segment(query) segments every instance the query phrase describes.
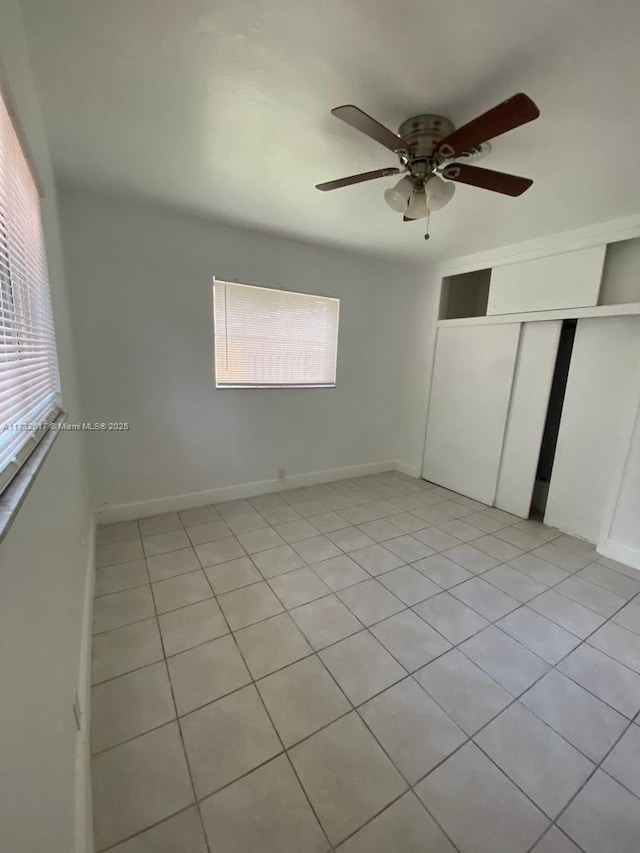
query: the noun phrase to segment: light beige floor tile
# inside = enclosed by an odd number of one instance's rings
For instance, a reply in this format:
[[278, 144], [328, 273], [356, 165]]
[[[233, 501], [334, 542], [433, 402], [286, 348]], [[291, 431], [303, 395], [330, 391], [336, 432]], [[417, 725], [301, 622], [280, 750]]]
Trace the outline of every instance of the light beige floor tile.
[[413, 567], [427, 578], [434, 582], [443, 589], [449, 589], [465, 581], [474, 578], [473, 574], [464, 569], [456, 563], [451, 560], [444, 554], [439, 553], [413, 563]]
[[633, 717], [640, 709], [640, 676], [631, 670], [591, 646], [583, 644], [557, 666], [560, 671], [627, 717]]
[[100, 596], [144, 585], [149, 582], [146, 564], [144, 560], [136, 560], [131, 562], [119, 564], [101, 569], [96, 569], [95, 595]]
[[347, 553], [375, 544], [374, 540], [356, 527], [348, 527], [327, 534], [327, 537], [343, 551]]
[[524, 574], [506, 565], [500, 565], [481, 575], [482, 579], [491, 584], [516, 600], [523, 603], [546, 592], [547, 587]]
[[551, 818], [555, 818], [579, 789], [594, 769], [595, 765], [564, 740], [520, 703], [514, 703], [475, 736], [474, 740], [510, 778]]
[[167, 662], [179, 715], [184, 714], [233, 691], [249, 683], [250, 679], [249, 673], [233, 640], [229, 635], [193, 648], [169, 658]]
[[348, 555], [342, 555], [318, 563], [314, 563], [311, 568], [331, 590], [336, 591], [343, 589], [347, 587], [368, 579], [369, 575]]
[[555, 543], [545, 544], [533, 550], [533, 554], [569, 572], [574, 572], [587, 565], [593, 560], [591, 554], [577, 554], [570, 552], [565, 549], [556, 547]]
[[205, 573], [216, 595], [235, 590], [262, 580], [262, 577], [249, 557], [241, 557], [237, 559], [206, 568]]
[[413, 612], [408, 609], [382, 621], [371, 627], [371, 632], [385, 647], [392, 655], [400, 663], [410, 672], [415, 670], [447, 651], [451, 646], [449, 642]]
[[612, 618], [612, 621], [621, 626], [639, 635], [640, 635], [640, 607], [633, 602], [627, 605]]
[[314, 600], [331, 593], [331, 591], [308, 566], [300, 569], [274, 577], [268, 583], [287, 610]]
[[94, 757], [92, 764], [94, 829], [97, 850], [101, 850], [150, 826], [193, 802], [193, 795], [185, 757], [177, 726], [174, 722], [134, 739]]
[[93, 633], [96, 634], [152, 617], [155, 613], [150, 585], [146, 585], [110, 594], [95, 599], [93, 614]]
[[291, 505], [303, 518], [308, 518], [320, 514], [327, 511], [328, 506], [321, 501], [311, 499], [313, 500], [306, 500], [301, 502], [297, 502]]
[[243, 548], [235, 537], [228, 537], [222, 539], [196, 546], [195, 550], [199, 560], [203, 567], [206, 567], [229, 561], [246, 555]]
[[415, 673], [414, 677], [421, 685], [468, 735], [472, 735], [513, 701], [513, 697], [502, 687], [456, 649], [452, 650]]
[[341, 688], [353, 704], [358, 705], [406, 676], [406, 671], [370, 633], [363, 631], [336, 644], [320, 652], [320, 657]]
[[599, 762], [611, 748], [629, 723], [626, 718], [571, 680], [555, 670], [550, 672], [521, 697], [521, 702], [528, 708], [593, 761]]
[[299, 519], [290, 521], [280, 525], [275, 528], [279, 535], [288, 543], [294, 543], [310, 537], [317, 536], [318, 530], [310, 523], [303, 519]]
[[540, 540], [528, 533], [517, 530], [515, 530], [510, 526], [497, 531], [492, 535], [526, 552], [530, 551], [540, 545]]
[[200, 568], [200, 563], [193, 548], [188, 548], [148, 558], [147, 562], [150, 578], [152, 582], [163, 580], [177, 575], [193, 571]]
[[630, 599], [640, 591], [640, 582], [596, 563], [592, 563], [579, 571], [576, 576], [581, 577], [601, 587], [626, 600]]
[[302, 517], [290, 507], [284, 506], [266, 510], [262, 510], [261, 514], [269, 524], [275, 526], [300, 519]]
[[145, 555], [149, 557], [186, 548], [191, 544], [189, 538], [184, 530], [176, 530], [149, 536], [144, 536], [142, 541], [144, 547]]
[[151, 584], [158, 614], [163, 613], [213, 597], [211, 588], [203, 571], [200, 569], [194, 572], [184, 574]]
[[228, 784], [282, 751], [282, 747], [254, 685], [249, 685], [182, 718], [180, 723], [197, 797], [201, 798]]
[[597, 771], [559, 820], [559, 825], [587, 853], [637, 853], [640, 834], [640, 801], [613, 779], [601, 771]]
[[555, 591], [577, 602], [607, 618], [611, 617], [615, 612], [624, 606], [625, 600], [590, 582], [578, 577], [574, 576], [566, 579], [556, 587]]
[[613, 622], [609, 622], [596, 631], [586, 642], [638, 673], [640, 673], [640, 636]]
[[259, 512], [272, 509], [285, 507], [286, 505], [282, 499], [276, 494], [264, 494], [249, 499], [249, 501], [254, 508]]
[[273, 529], [269, 527], [263, 530], [256, 530], [251, 532], [238, 534], [238, 539], [245, 550], [250, 555], [259, 552], [275, 548], [285, 544], [283, 538]]
[[307, 521], [318, 531], [325, 534], [350, 526], [351, 522], [346, 520], [336, 512], [332, 511], [315, 516], [310, 517]]
[[370, 574], [376, 576], [393, 569], [403, 564], [402, 560], [381, 545], [374, 545], [359, 549], [350, 553], [350, 557]]
[[218, 604], [212, 598], [163, 614], [159, 616], [159, 623], [166, 656], [173, 655], [200, 644], [220, 637], [228, 633], [228, 628]]
[[487, 620], [446, 591], [436, 596], [430, 598], [412, 608], [420, 617], [452, 643], [457, 644], [477, 633], [489, 624]]
[[257, 686], [283, 742], [287, 748], [327, 725], [350, 710], [351, 706], [316, 655], [289, 666], [259, 681]]
[[526, 853], [550, 822], [475, 745], [469, 743], [456, 752], [417, 786], [416, 792], [433, 816], [462, 853]]
[[482, 551], [469, 544], [461, 544], [446, 551], [446, 556], [467, 570], [475, 574], [486, 571], [498, 565], [498, 561], [494, 558]]
[[556, 584], [568, 578], [569, 574], [565, 570], [554, 565], [546, 561], [531, 553], [526, 553], [509, 561], [508, 565], [544, 585], [548, 587]]
[[640, 727], [632, 724], [603, 763], [602, 768], [633, 793], [640, 798], [640, 763], [638, 759], [640, 755]]
[[[415, 515], [409, 512], [403, 512], [388, 518], [389, 523], [393, 524], [405, 533], [412, 534], [416, 531], [425, 529], [428, 525], [427, 522]], [[419, 506], [419, 501], [415, 503]]]
[[137, 521], [124, 521], [108, 524], [98, 525], [96, 532], [96, 545], [103, 545], [135, 540], [140, 537], [140, 531]]
[[92, 683], [96, 684], [162, 659], [163, 653], [157, 621], [153, 618], [112, 630], [94, 637], [92, 644]]
[[237, 642], [254, 679], [260, 678], [283, 667], [311, 654], [313, 650], [288, 614], [283, 613], [237, 631], [235, 635]]
[[441, 588], [435, 584], [411, 566], [402, 566], [387, 573], [378, 576], [378, 581], [408, 606], [415, 604], [441, 592]]
[[405, 794], [338, 848], [339, 853], [402, 853], [455, 853], [454, 848], [412, 792]]
[[290, 753], [296, 771], [331, 842], [337, 844], [402, 793], [407, 785], [357, 715], [352, 713], [342, 718], [293, 748]]
[[304, 605], [291, 611], [291, 616], [314, 649], [318, 650], [347, 637], [361, 630], [363, 626], [350, 612], [341, 601], [332, 595]]
[[501, 562], [506, 562], [524, 554], [522, 550], [500, 539], [493, 535], [488, 535], [473, 541], [474, 547], [487, 553]]
[[501, 629], [552, 665], [556, 664], [580, 643], [579, 639], [551, 621], [525, 606], [513, 612], [497, 623]]
[[268, 579], [289, 571], [291, 571], [304, 566], [304, 561], [293, 550], [289, 545], [284, 545], [279, 547], [254, 554], [252, 559], [264, 578]]
[[187, 528], [204, 524], [212, 523], [220, 520], [221, 516], [213, 505], [207, 505], [180, 512], [179, 514], [183, 523]]
[[203, 801], [201, 807], [204, 826], [212, 849], [216, 853], [315, 853], [327, 853], [329, 846], [324, 835], [286, 758], [280, 756]]
[[490, 626], [463, 643], [460, 647], [461, 651], [495, 680], [515, 696], [519, 695], [541, 677], [550, 668], [544, 661], [494, 626]]
[[319, 535], [305, 539], [294, 544], [293, 548], [308, 565], [338, 556], [342, 553], [335, 544], [323, 535]]
[[125, 563], [140, 559], [144, 557], [141, 540], [136, 538], [135, 540], [119, 542], [110, 544], [98, 545], [96, 549], [96, 568], [98, 569], [121, 563]]
[[467, 542], [472, 541], [483, 536], [485, 532], [462, 520], [457, 519], [445, 522], [438, 525], [442, 530], [454, 536], [463, 542]]
[[103, 683], [93, 688], [91, 692], [91, 740], [92, 752], [98, 752], [116, 745], [162, 725], [175, 718], [175, 712], [169, 680], [164, 662], [159, 662]]
[[244, 534], [263, 529], [267, 529], [269, 526], [265, 519], [257, 512], [250, 513], [234, 518], [228, 519], [226, 523], [233, 533], [236, 535]]
[[441, 552], [447, 550], [460, 544], [460, 540], [436, 527], [431, 526], [421, 530], [417, 531], [413, 534], [415, 538], [422, 542], [436, 552]]
[[463, 602], [490, 621], [497, 620], [520, 606], [520, 602], [480, 578], [475, 577], [451, 589], [451, 594]]
[[219, 596], [218, 601], [231, 628], [234, 631], [260, 621], [283, 611], [284, 609], [266, 582], [263, 581]]
[[375, 514], [362, 506], [357, 505], [355, 506], [342, 508], [339, 513], [349, 524], [360, 525], [370, 521], [376, 520]]
[[364, 625], [370, 625], [404, 609], [405, 605], [375, 579], [370, 579], [361, 583], [338, 592], [338, 597]]
[[552, 826], [539, 842], [533, 849], [532, 853], [581, 853], [578, 847], [562, 832], [556, 826]]
[[410, 783], [414, 784], [466, 740], [467, 736], [424, 690], [411, 678], [407, 678], [375, 697], [360, 709], [362, 717], [396, 766]]
[[187, 528], [187, 532], [192, 545], [199, 545], [228, 537], [232, 535], [232, 531], [222, 520], [218, 519], [217, 521], [197, 525]]
[[139, 520], [139, 525], [142, 536], [144, 537], [172, 531], [183, 529], [183, 525], [177, 512], [170, 512], [154, 516], [144, 518]]
[[412, 536], [405, 535], [404, 535], [385, 541], [385, 547], [406, 563], [413, 562], [423, 559], [432, 555], [433, 550]]
[[358, 525], [359, 530], [377, 543], [382, 543], [390, 539], [403, 535], [403, 530], [392, 523], [387, 519], [376, 519]]
[[195, 806], [190, 808], [170, 818], [112, 849], [111, 853], [207, 853], [206, 843], [198, 812]]
[[529, 607], [582, 639], [584, 639], [592, 633], [605, 621], [605, 617], [600, 615], [581, 604], [551, 589], [540, 596], [529, 602]]

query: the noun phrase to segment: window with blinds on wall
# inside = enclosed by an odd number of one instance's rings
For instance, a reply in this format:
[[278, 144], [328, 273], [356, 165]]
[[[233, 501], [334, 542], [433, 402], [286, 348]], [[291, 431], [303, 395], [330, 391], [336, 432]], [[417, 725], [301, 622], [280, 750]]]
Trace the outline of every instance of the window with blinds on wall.
[[215, 280], [214, 286], [215, 387], [333, 387], [336, 383], [337, 349], [340, 299]]
[[60, 400], [59, 377], [38, 189], [5, 100], [0, 92], [0, 492], [10, 481], [46, 432], [46, 426], [59, 414]]

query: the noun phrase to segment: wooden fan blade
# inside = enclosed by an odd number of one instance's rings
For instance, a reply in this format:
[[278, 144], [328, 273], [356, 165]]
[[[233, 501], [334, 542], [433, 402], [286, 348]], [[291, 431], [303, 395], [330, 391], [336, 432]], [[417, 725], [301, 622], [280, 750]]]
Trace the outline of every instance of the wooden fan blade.
[[327, 191], [337, 189], [343, 187], [400, 173], [400, 169], [393, 167], [385, 168], [354, 175], [340, 179], [323, 183], [316, 185], [316, 189], [323, 191]]
[[354, 105], [344, 105], [332, 109], [331, 113], [335, 116], [392, 151], [409, 150], [408, 144], [401, 138]]
[[540, 111], [534, 102], [524, 93], [518, 93], [475, 119], [459, 128], [441, 141], [438, 147], [438, 153], [448, 156], [454, 156], [481, 144], [535, 119], [540, 115]]
[[447, 179], [515, 197], [521, 195], [533, 184], [533, 180], [505, 173], [477, 167], [471, 165], [454, 163], [446, 167], [441, 174]]

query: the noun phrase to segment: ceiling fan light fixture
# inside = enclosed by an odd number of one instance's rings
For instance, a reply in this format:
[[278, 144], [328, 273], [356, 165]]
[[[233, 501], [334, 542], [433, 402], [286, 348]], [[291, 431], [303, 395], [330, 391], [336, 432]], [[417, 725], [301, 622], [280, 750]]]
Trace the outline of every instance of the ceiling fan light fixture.
[[426, 192], [423, 190], [414, 190], [411, 195], [406, 211], [406, 217], [413, 220], [424, 218], [428, 215], [429, 211], [428, 201]]
[[388, 206], [396, 212], [403, 213], [406, 211], [413, 188], [411, 179], [407, 174], [396, 183], [394, 187], [386, 189], [384, 193], [384, 199]]
[[431, 175], [425, 183], [425, 191], [427, 198], [429, 209], [433, 211], [441, 209], [447, 205], [454, 195], [456, 187], [454, 183], [445, 181], [437, 175]]

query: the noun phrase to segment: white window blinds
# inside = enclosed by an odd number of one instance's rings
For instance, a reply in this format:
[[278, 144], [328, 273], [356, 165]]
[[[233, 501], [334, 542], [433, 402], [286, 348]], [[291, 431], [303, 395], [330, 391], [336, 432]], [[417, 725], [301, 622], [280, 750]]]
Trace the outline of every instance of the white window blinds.
[[340, 299], [240, 284], [215, 281], [214, 289], [215, 359], [216, 387], [274, 387], [289, 386], [328, 387], [335, 386]]
[[59, 394], [59, 379], [38, 191], [5, 102], [0, 93], [0, 490], [11, 478], [43, 434], [32, 426], [47, 421], [56, 413]]

